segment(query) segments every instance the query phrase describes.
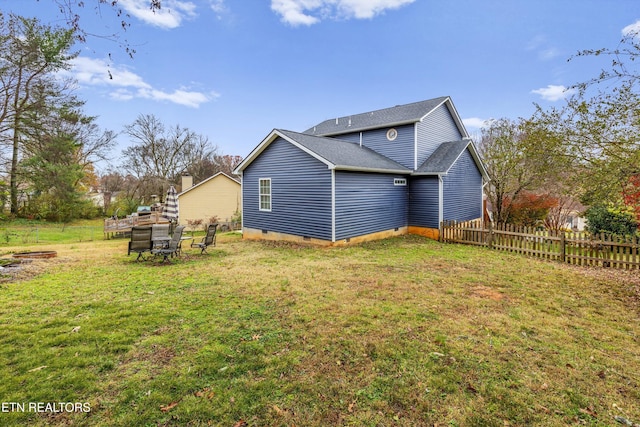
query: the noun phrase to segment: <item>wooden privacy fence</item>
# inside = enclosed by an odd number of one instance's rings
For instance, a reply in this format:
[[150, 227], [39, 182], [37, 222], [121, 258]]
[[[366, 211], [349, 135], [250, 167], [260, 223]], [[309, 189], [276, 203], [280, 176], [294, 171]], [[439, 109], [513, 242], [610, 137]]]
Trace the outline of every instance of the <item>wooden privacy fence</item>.
[[604, 234], [593, 235], [585, 232], [573, 232], [542, 230], [537, 230], [533, 228], [514, 226], [509, 224], [497, 226], [485, 225], [482, 220], [463, 222], [442, 222], [440, 235], [443, 242], [476, 245], [546, 259], [554, 260], [575, 265], [608, 267], [632, 270], [640, 269], [640, 239], [636, 236], [615, 236]]

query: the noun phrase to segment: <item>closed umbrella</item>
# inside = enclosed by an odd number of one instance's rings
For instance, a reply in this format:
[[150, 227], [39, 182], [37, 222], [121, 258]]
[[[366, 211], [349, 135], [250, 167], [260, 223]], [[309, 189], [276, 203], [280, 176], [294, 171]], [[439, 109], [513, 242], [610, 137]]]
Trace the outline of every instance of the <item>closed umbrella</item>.
[[167, 192], [164, 209], [163, 210], [163, 216], [172, 222], [177, 222], [178, 218], [178, 206], [177, 193], [174, 186], [172, 184]]

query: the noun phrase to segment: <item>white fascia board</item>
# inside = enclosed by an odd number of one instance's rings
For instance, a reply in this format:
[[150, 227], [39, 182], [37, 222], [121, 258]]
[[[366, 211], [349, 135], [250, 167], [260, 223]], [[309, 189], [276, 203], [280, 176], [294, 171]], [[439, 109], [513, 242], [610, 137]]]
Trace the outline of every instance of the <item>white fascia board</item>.
[[368, 127], [352, 128], [347, 131], [331, 132], [322, 134], [312, 135], [314, 136], [325, 137], [329, 137], [341, 135], [348, 133], [367, 131], [379, 129], [384, 129], [393, 127], [406, 125], [415, 123], [420, 120], [411, 119], [397, 122], [386, 123], [379, 125]]
[[233, 174], [241, 174], [242, 171], [260, 155], [275, 139], [278, 135], [277, 129], [273, 129], [269, 134], [261, 143], [256, 146], [242, 162], [234, 169]]
[[367, 172], [380, 173], [388, 173], [409, 175], [412, 174], [412, 171], [406, 170], [381, 169], [373, 168], [342, 166], [338, 165], [331, 168], [330, 169], [341, 171]]
[[294, 140], [276, 131], [279, 136], [299, 149], [313, 157], [326, 165], [327, 165], [328, 169], [333, 169], [336, 165], [332, 163], [323, 157], [319, 155], [315, 152], [300, 144]]
[[447, 108], [452, 116], [461, 134], [463, 139], [470, 137], [450, 97], [446, 97], [443, 101], [422, 117], [419, 121], [421, 122], [433, 112], [437, 109], [444, 104], [446, 104]]

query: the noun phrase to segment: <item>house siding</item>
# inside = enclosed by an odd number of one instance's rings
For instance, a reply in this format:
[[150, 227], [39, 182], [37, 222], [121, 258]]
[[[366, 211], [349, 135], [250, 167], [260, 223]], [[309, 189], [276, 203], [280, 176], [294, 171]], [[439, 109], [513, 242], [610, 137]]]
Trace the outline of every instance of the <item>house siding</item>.
[[443, 192], [444, 196], [443, 219], [448, 220], [465, 221], [480, 218], [482, 217], [482, 176], [468, 148], [460, 156], [447, 175], [443, 177]]
[[[390, 159], [391, 159], [410, 169], [414, 169], [414, 155], [415, 147], [414, 142], [415, 138], [414, 125], [394, 126], [339, 135], [334, 136], [334, 138], [360, 144], [360, 135], [362, 132], [362, 145], [367, 147]], [[387, 139], [387, 131], [392, 128], [396, 129], [398, 134], [395, 140], [391, 141]]]
[[232, 217], [240, 210], [241, 184], [223, 175], [219, 175], [196, 187], [179, 195], [178, 199], [179, 209], [179, 220], [180, 224], [187, 225], [190, 221], [201, 220], [206, 222], [213, 217], [217, 217], [217, 221], [231, 221]]
[[408, 186], [394, 186], [394, 178], [407, 178], [405, 176], [390, 174], [379, 174], [352, 172], [337, 171], [335, 175], [336, 197], [336, 240], [340, 240], [407, 226], [408, 204]]
[[[328, 240], [332, 239], [331, 214], [331, 172], [325, 164], [281, 138], [277, 138], [243, 171], [243, 227]], [[259, 211], [259, 182], [261, 178], [271, 178], [271, 212]]]
[[445, 105], [441, 105], [427, 116], [423, 121], [416, 124], [417, 128], [417, 166], [421, 165], [436, 149], [441, 143], [460, 140], [463, 137], [448, 109]]
[[422, 177], [413, 177], [410, 182], [409, 224], [409, 226], [432, 228], [439, 229], [439, 209], [440, 191], [439, 178], [436, 176], [424, 176]]

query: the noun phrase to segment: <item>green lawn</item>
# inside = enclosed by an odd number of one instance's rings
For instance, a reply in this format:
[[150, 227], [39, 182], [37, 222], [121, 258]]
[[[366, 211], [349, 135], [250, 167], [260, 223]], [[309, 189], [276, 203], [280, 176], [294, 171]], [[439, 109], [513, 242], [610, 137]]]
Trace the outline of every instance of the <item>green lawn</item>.
[[[65, 243], [1, 247], [2, 252], [57, 249], [59, 257], [25, 265], [20, 277], [0, 284], [0, 406], [0, 425], [175, 426], [498, 426], [617, 425], [617, 416], [640, 424], [640, 333], [637, 274], [580, 269], [472, 247], [448, 245], [413, 236], [396, 238], [345, 248], [321, 248], [240, 240], [237, 234], [222, 234], [208, 256], [189, 249], [184, 257], [166, 265], [158, 261], [136, 262], [126, 255], [127, 240], [69, 241]], [[36, 412], [27, 406], [70, 402], [89, 412]]]

